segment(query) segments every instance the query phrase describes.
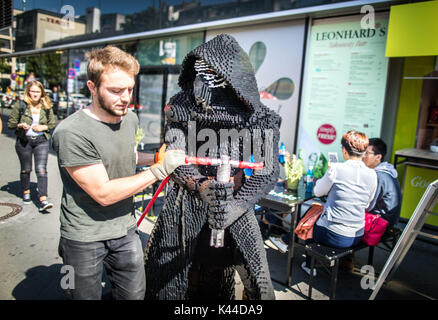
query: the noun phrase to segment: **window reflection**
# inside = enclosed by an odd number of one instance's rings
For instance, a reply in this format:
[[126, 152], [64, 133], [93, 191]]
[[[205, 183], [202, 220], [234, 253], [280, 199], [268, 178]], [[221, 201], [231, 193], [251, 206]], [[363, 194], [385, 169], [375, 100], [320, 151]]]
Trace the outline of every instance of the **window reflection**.
[[161, 112], [162, 100], [163, 78], [163, 74], [157, 74], [147, 75], [143, 74], [139, 76], [139, 103], [141, 107], [138, 114], [140, 126], [143, 130], [145, 136], [141, 142], [146, 145], [151, 144], [156, 144], [160, 143], [161, 133]]
[[[126, 0], [122, 1], [104, 1], [92, 0], [86, 1], [72, 0], [67, 3], [62, 1], [58, 5], [52, 4], [48, 1], [39, 1], [24, 12], [17, 15], [17, 51], [27, 50], [49, 46], [127, 34], [213, 21], [279, 11], [340, 2], [345, 2], [345, 0], [277, 0], [273, 1], [259, 0], [200, 0], [196, 1], [178, 0], [167, 1], [163, 0], [151, 1]], [[18, 1], [15, 9], [22, 9]], [[171, 63], [174, 58], [170, 58]]]
[[137, 57], [141, 66], [149, 66], [168, 65], [181, 64], [183, 59], [189, 51], [202, 44], [203, 40], [203, 33], [194, 33], [194, 34], [172, 37], [156, 39], [149, 39], [140, 41], [138, 49], [138, 55]]

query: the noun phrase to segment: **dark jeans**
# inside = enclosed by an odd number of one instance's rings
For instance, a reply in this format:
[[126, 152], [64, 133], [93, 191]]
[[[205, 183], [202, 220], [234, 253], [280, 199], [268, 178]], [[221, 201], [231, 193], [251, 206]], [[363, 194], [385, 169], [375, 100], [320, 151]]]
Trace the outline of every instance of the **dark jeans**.
[[47, 196], [48, 181], [47, 166], [49, 147], [49, 142], [43, 134], [35, 139], [27, 138], [23, 140], [17, 138], [15, 148], [20, 161], [21, 168], [20, 177], [23, 191], [30, 189], [30, 174], [32, 170], [32, 155], [34, 155], [35, 163], [35, 168], [37, 179], [38, 192], [40, 197]]
[[145, 274], [143, 254], [141, 241], [136, 227], [128, 231], [127, 235], [121, 238], [109, 240], [93, 242], [88, 243], [70, 240], [61, 237], [59, 245], [59, 253], [63, 260], [63, 264], [72, 266], [74, 271], [74, 289], [70, 289], [70, 294], [73, 300], [100, 300], [102, 297], [102, 287], [101, 283], [104, 266], [112, 287], [112, 298], [119, 300], [143, 300], [145, 293]]

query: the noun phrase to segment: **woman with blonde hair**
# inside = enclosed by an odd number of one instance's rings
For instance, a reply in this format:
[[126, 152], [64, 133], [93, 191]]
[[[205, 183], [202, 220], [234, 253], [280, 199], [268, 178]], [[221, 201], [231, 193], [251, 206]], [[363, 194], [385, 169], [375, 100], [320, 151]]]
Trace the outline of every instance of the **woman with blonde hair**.
[[41, 212], [51, 208], [53, 204], [49, 203], [47, 199], [47, 188], [48, 184], [47, 165], [49, 147], [50, 131], [56, 126], [51, 100], [47, 95], [42, 84], [37, 80], [28, 82], [25, 90], [23, 101], [18, 101], [11, 112], [8, 124], [8, 129], [14, 129], [17, 137], [15, 148], [21, 165], [20, 178], [23, 191], [23, 203], [28, 205], [31, 201], [30, 188], [30, 174], [32, 170], [32, 155], [34, 156], [35, 162], [35, 167], [39, 197], [39, 211]]

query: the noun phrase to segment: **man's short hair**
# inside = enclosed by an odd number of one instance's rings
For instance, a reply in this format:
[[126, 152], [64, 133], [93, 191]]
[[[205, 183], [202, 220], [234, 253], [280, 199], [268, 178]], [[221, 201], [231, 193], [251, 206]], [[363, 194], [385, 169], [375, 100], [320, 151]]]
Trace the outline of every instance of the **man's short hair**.
[[382, 162], [387, 152], [387, 146], [385, 142], [382, 139], [378, 138], [370, 138], [369, 141], [369, 145], [373, 147], [373, 150], [375, 154], [379, 154], [382, 155]]
[[122, 50], [116, 47], [112, 46], [106, 46], [105, 48], [93, 50], [86, 53], [86, 57], [89, 62], [87, 68], [87, 78], [94, 83], [96, 87], [99, 87], [101, 81], [101, 77], [103, 73], [112, 67], [117, 67], [133, 75], [134, 76], [138, 74], [140, 69], [140, 66], [138, 62], [133, 56]]

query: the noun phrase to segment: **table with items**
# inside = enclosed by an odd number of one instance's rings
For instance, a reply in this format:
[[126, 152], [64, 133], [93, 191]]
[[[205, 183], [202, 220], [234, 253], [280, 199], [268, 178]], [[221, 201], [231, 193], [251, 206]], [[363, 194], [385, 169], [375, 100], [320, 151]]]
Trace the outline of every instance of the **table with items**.
[[258, 202], [258, 205], [263, 208], [275, 210], [280, 212], [280, 214], [273, 214], [285, 222], [285, 218], [282, 217], [283, 214], [291, 214], [288, 251], [286, 278], [286, 283], [272, 279], [277, 282], [290, 286], [294, 253], [294, 249], [296, 244], [295, 239], [295, 230], [300, 210], [303, 203], [314, 198], [313, 193], [306, 192], [305, 183], [301, 181], [298, 185], [298, 190], [289, 190], [285, 188], [283, 182], [278, 182], [274, 189], [272, 190]]

